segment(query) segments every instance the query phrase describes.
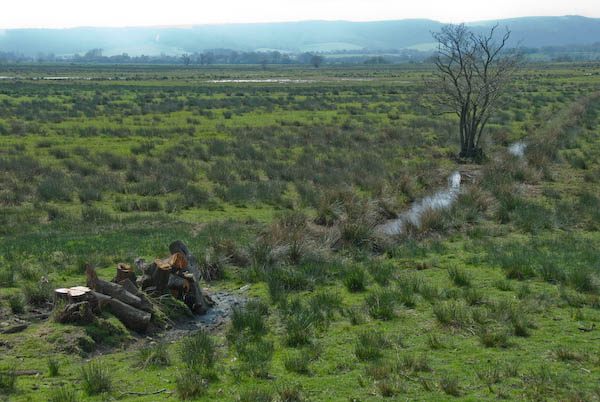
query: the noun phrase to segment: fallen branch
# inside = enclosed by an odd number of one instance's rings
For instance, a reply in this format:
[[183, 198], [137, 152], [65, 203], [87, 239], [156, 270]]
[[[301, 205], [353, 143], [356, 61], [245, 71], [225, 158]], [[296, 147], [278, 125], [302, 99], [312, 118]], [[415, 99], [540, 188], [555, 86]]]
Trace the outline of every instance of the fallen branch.
[[153, 395], [162, 393], [166, 391], [168, 389], [164, 388], [156, 391], [146, 392], [134, 392], [130, 391], [124, 392], [120, 392], [120, 396], [116, 399], [119, 399], [123, 397], [128, 395], [141, 396]]
[[1, 334], [13, 334], [21, 332], [28, 328], [28, 324], [22, 324], [24, 325], [19, 325], [11, 327], [8, 328], [0, 331]]
[[41, 371], [37, 370], [14, 370], [12, 371], [5, 371], [1, 373], [4, 374], [8, 374], [14, 376], [22, 376], [37, 375], [41, 374]]

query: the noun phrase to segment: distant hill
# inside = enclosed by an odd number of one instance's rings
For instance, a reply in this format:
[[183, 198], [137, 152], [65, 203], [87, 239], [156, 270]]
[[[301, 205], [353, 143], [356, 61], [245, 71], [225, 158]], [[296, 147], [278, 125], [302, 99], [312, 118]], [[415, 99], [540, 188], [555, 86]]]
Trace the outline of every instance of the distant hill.
[[[95, 28], [49, 29], [17, 29], [0, 31], [0, 51], [21, 53], [34, 58], [39, 53], [52, 53], [58, 56], [84, 53], [93, 48], [102, 49], [105, 56], [127, 53], [132, 56], [165, 54], [174, 55], [185, 53], [201, 52], [207, 49], [230, 49], [240, 51], [252, 51], [260, 49], [278, 50], [282, 52], [357, 50], [427, 49], [432, 43], [431, 32], [438, 31], [443, 23], [424, 19], [370, 22], [316, 21], [277, 23], [205, 25], [190, 27]], [[600, 20], [578, 16], [558, 17], [532, 17], [468, 23], [474, 30], [483, 30], [496, 23], [503, 27], [507, 26], [512, 32], [513, 44], [519, 43], [526, 47], [585, 45], [600, 41]]]

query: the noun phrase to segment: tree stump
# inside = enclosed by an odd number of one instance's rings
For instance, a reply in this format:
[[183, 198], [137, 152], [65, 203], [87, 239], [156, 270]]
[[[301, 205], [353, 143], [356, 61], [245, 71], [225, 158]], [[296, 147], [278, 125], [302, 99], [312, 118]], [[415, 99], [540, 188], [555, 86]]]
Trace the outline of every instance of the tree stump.
[[151, 277], [152, 286], [156, 287], [157, 291], [162, 292], [166, 291], [168, 288], [168, 280], [171, 268], [170, 263], [169, 265], [168, 260], [164, 261], [159, 259], [155, 259], [154, 263], [156, 267]]
[[120, 283], [122, 281], [128, 278], [131, 282], [136, 283], [137, 277], [132, 267], [127, 264], [123, 263], [119, 263], [117, 266], [117, 270], [116, 275], [112, 282], [116, 283]]

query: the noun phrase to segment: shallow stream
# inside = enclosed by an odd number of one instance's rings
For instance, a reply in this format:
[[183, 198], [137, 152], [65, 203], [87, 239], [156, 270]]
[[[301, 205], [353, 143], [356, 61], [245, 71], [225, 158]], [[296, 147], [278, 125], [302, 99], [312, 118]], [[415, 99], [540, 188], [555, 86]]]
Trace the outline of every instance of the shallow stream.
[[419, 201], [413, 203], [410, 209], [402, 214], [397, 218], [389, 221], [379, 227], [379, 232], [389, 235], [397, 235], [405, 232], [405, 226], [407, 222], [419, 227], [421, 223], [421, 217], [424, 211], [429, 210], [442, 210], [450, 208], [456, 200], [460, 191], [461, 177], [461, 173], [455, 170], [448, 179], [448, 186], [443, 190], [439, 191], [432, 196], [428, 196]]

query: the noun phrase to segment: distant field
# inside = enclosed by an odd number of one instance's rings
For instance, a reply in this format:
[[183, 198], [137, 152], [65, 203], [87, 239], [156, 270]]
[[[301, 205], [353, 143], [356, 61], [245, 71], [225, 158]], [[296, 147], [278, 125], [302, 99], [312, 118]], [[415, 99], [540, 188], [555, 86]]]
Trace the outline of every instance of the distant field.
[[[439, 116], [425, 83], [431, 67], [419, 64], [323, 68], [277, 67], [185, 68], [181, 66], [0, 65], [0, 105], [0, 331], [15, 324], [15, 316], [30, 324], [23, 333], [0, 335], [0, 400], [104, 400], [123, 396], [125, 400], [158, 400], [156, 396], [125, 396], [119, 392], [165, 390], [177, 397], [190, 390], [178, 374], [196, 379], [198, 400], [374, 400], [521, 399], [600, 400], [597, 334], [600, 317], [600, 67], [596, 64], [531, 64], [522, 70], [489, 125], [484, 144], [487, 158], [479, 165], [455, 158], [459, 150], [455, 116]], [[84, 264], [91, 263], [105, 279], [112, 279], [117, 263], [167, 256], [169, 242], [182, 238], [202, 262], [222, 278], [202, 285], [259, 299], [264, 303], [241, 311], [221, 330], [211, 334], [216, 355], [214, 366], [200, 369], [185, 363], [186, 345], [179, 340], [165, 346], [169, 366], [139, 366], [150, 340], [128, 331], [108, 312], [102, 327], [69, 325], [31, 318], [48, 309], [52, 288], [84, 284]], [[383, 236], [376, 227], [447, 185], [447, 177], [457, 169], [463, 176], [461, 192], [453, 208], [427, 212], [421, 225], [399, 236]], [[75, 382], [91, 357], [108, 367], [115, 384], [107, 393], [97, 395]], [[12, 386], [8, 368], [42, 370], [40, 376], [19, 376]], [[527, 143], [523, 157], [510, 155], [507, 148], [515, 142]], [[58, 376], [49, 376], [49, 358], [60, 366]], [[164, 334], [151, 334], [158, 343]]]

